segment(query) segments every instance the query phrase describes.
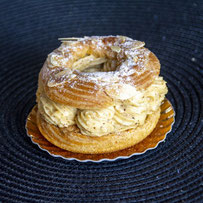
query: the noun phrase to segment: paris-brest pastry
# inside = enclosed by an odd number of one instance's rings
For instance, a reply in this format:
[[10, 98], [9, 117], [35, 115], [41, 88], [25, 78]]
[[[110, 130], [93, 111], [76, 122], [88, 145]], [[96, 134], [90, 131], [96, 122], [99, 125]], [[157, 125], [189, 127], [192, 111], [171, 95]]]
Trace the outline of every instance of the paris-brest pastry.
[[160, 117], [160, 106], [167, 92], [166, 82], [159, 76], [160, 70], [160, 63], [156, 56], [144, 46], [144, 42], [134, 40], [130, 38], [122, 36], [106, 36], [102, 37], [94, 36], [93, 37], [75, 38], [63, 38], [61, 46], [49, 54], [40, 72], [38, 85], [37, 96], [38, 111], [37, 112], [37, 125], [42, 135], [51, 143], [63, 149], [73, 152], [93, 154], [112, 152], [132, 146], [146, 138], [154, 129]]

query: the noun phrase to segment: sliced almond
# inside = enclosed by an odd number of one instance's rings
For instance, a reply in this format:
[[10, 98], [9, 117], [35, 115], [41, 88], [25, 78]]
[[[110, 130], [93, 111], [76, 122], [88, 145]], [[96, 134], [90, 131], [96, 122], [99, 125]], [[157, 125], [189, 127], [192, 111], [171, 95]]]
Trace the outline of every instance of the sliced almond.
[[137, 49], [145, 46], [145, 43], [141, 41], [137, 41], [133, 43], [133, 47], [131, 47]]
[[55, 77], [60, 77], [65, 75], [69, 75], [71, 72], [71, 70], [70, 69], [66, 69], [56, 74]]
[[138, 61], [138, 57], [136, 55], [133, 59], [135, 63]]
[[48, 87], [53, 87], [58, 86], [66, 82], [66, 81], [57, 82], [52, 80], [49, 80], [47, 84]]
[[83, 58], [82, 58], [77, 61], [72, 65], [72, 69], [77, 70], [83, 71], [84, 69], [97, 65], [104, 63], [108, 60], [107, 59], [102, 57], [103, 58], [97, 58], [92, 55], [88, 56], [87, 56]]
[[112, 51], [114, 51], [118, 53], [122, 50], [121, 49], [119, 46], [111, 46]]
[[77, 38], [71, 37], [73, 38], [58, 38], [59, 41], [65, 41], [63, 42], [68, 41], [77, 41], [83, 38]]
[[126, 37], [124, 36], [119, 36], [120, 40], [121, 38], [121, 43], [124, 43], [126, 41]]
[[105, 90], [108, 95], [114, 99], [116, 99], [125, 100], [130, 98], [134, 96], [135, 94], [136, 96], [137, 91], [135, 87], [129, 84], [116, 84], [112, 85], [112, 87], [107, 87]]

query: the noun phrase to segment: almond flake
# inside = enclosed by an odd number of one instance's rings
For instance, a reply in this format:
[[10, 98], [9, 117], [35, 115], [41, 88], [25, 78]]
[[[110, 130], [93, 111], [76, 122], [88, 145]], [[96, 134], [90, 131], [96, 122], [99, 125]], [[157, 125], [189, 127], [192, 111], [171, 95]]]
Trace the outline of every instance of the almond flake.
[[111, 46], [112, 51], [114, 51], [118, 53], [122, 50], [121, 49], [119, 46]]
[[58, 38], [59, 41], [65, 41], [63, 42], [68, 41], [77, 41], [82, 38], [77, 38], [71, 37], [73, 38]]

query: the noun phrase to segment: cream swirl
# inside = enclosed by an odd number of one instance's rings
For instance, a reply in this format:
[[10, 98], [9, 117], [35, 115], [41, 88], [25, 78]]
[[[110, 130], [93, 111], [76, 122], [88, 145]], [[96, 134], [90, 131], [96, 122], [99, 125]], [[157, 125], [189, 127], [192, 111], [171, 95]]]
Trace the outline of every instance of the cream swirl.
[[83, 134], [93, 136], [101, 136], [109, 133], [114, 131], [114, 123], [112, 117], [113, 119], [114, 113], [114, 108], [115, 107], [111, 106], [110, 107], [102, 109], [96, 110], [79, 110], [77, 115], [76, 120], [77, 125], [80, 129], [82, 133]]
[[41, 94], [40, 97], [38, 105], [38, 108], [40, 112], [44, 117], [46, 121], [50, 123], [58, 126], [62, 128], [63, 127], [67, 127], [70, 125], [76, 124], [75, 123], [75, 118], [77, 109], [72, 107], [54, 102], [47, 97], [43, 94]]
[[147, 112], [147, 114], [149, 114], [157, 110], [160, 106], [168, 90], [167, 89], [166, 83], [163, 79], [162, 77], [157, 77], [151, 85], [144, 91], [140, 91], [139, 94], [137, 94], [124, 102], [126, 103], [124, 104], [129, 105], [137, 108], [136, 109], [137, 113]]
[[129, 128], [133, 126], [145, 124], [144, 123], [147, 113], [146, 115], [146, 112], [138, 113], [140, 111], [139, 108], [138, 106], [138, 108], [131, 105], [126, 105], [125, 102], [120, 102], [114, 107], [115, 109], [115, 114], [114, 119], [119, 126], [117, 128], [120, 130], [126, 129], [126, 127]]

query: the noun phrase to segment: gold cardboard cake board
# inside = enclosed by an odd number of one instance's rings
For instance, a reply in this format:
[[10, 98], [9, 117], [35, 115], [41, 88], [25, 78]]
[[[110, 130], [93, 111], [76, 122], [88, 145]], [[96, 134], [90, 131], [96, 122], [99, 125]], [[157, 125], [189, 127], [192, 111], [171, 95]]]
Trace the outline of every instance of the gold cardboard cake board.
[[83, 154], [71, 152], [60, 148], [54, 145], [45, 139], [38, 129], [36, 122], [37, 105], [35, 105], [32, 110], [27, 117], [26, 128], [28, 136], [31, 137], [32, 142], [38, 145], [42, 150], [47, 151], [51, 155], [56, 157], [60, 157], [69, 160], [75, 160], [85, 162], [89, 161], [96, 162], [105, 161], [103, 160], [112, 161], [118, 159], [124, 158], [128, 158], [134, 155], [144, 154], [147, 150], [156, 148], [158, 144], [166, 138], [166, 134], [170, 132], [175, 119], [175, 113], [171, 104], [166, 98], [162, 103], [161, 108], [161, 114], [158, 122], [155, 128], [152, 133], [139, 143], [131, 147], [121, 150], [109, 153], [99, 154]]

